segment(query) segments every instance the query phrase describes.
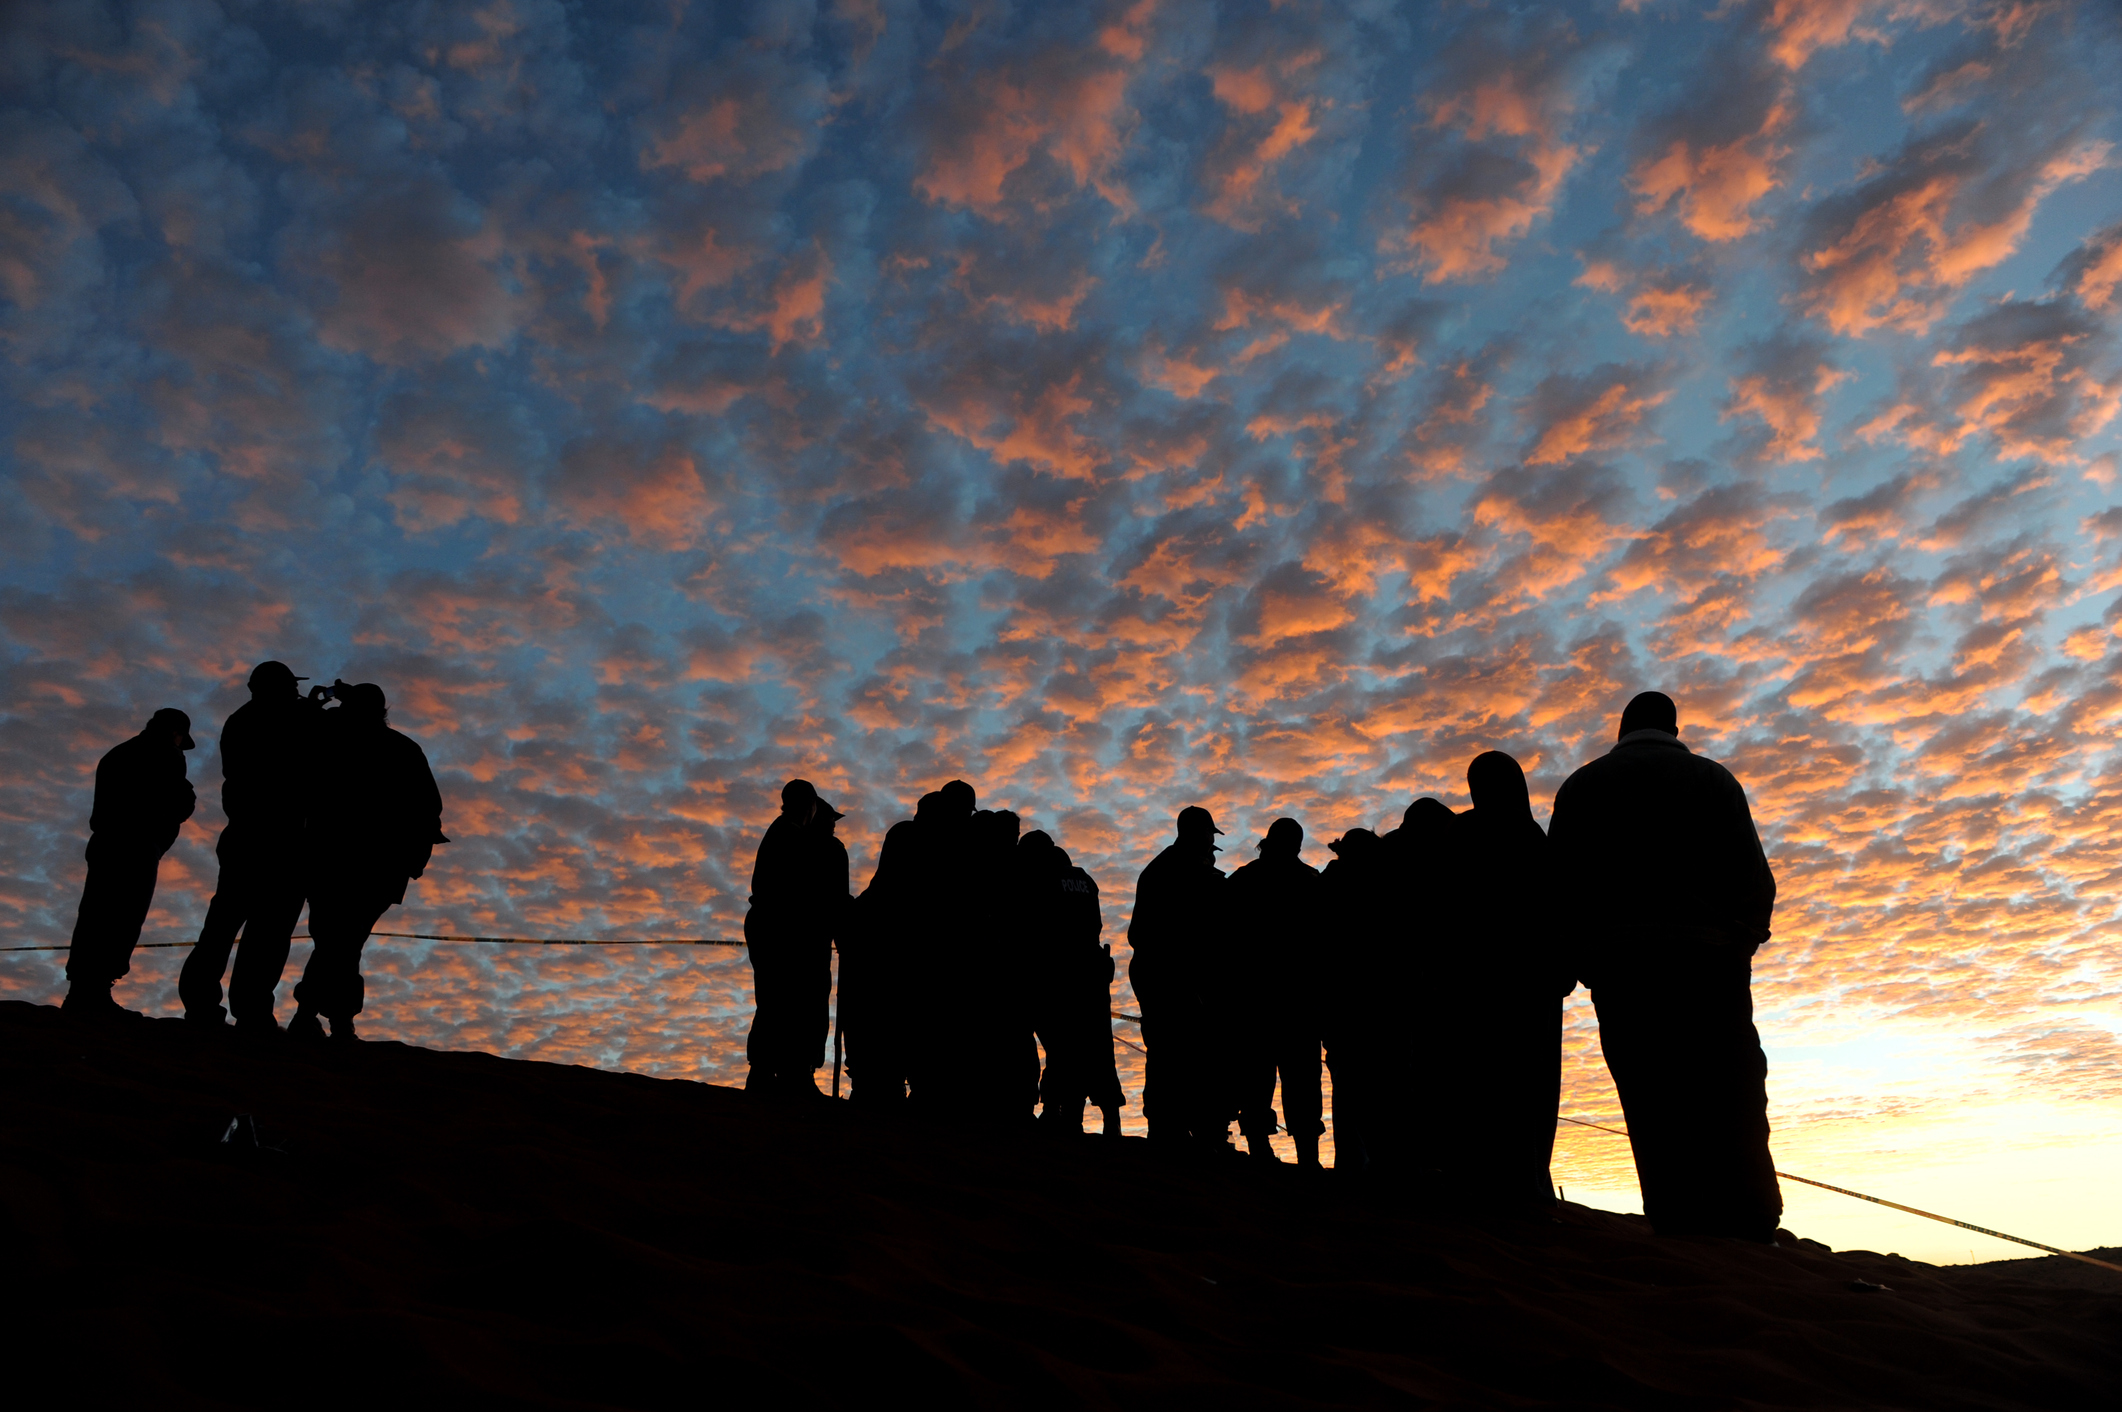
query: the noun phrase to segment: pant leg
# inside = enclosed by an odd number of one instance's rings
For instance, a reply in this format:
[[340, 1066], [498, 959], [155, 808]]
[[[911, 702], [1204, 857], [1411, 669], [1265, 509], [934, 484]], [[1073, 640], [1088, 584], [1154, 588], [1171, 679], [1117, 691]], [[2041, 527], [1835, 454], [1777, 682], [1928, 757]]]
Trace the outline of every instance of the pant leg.
[[305, 902], [299, 879], [285, 875], [261, 880], [238, 946], [229, 989], [229, 1010], [239, 1022], [273, 1022], [277, 987], [283, 976], [289, 955], [293, 930], [300, 920]]
[[764, 929], [748, 929], [747, 955], [753, 973], [754, 1013], [746, 1039], [746, 1057], [751, 1070], [746, 1087], [770, 1081], [777, 1075], [782, 1048], [777, 1031], [782, 1027], [782, 999], [783, 943], [780, 938], [764, 935]]
[[294, 995], [300, 1005], [334, 1021], [350, 1019], [365, 1007], [365, 983], [360, 970], [362, 951], [375, 922], [391, 904], [354, 895], [327, 896], [313, 900], [311, 912], [313, 951]]
[[1276, 1064], [1280, 1080], [1283, 1125], [1294, 1139], [1316, 1138], [1324, 1133], [1321, 1053], [1318, 1039], [1307, 1034], [1284, 1035], [1277, 1047]]
[[111, 983], [129, 973], [131, 957], [154, 897], [161, 854], [101, 845], [93, 837], [87, 850], [88, 865], [66, 970], [69, 980], [88, 984]]
[[1770, 1153], [1765, 1090], [1766, 1062], [1751, 1016], [1750, 961], [1742, 954], [1685, 954], [1664, 959], [1659, 972], [1617, 975], [1592, 993], [1604, 1049], [1621, 1098], [1635, 1154], [1646, 1214], [1660, 1234], [1707, 1234], [1762, 1238], [1773, 1234], [1783, 1207]]
[[791, 960], [787, 1000], [789, 1016], [783, 1071], [799, 1080], [814, 1074], [826, 1063], [826, 1049], [831, 1027], [832, 941], [828, 935], [802, 937]]
[[224, 861], [218, 872], [216, 890], [211, 900], [196, 944], [187, 957], [180, 972], [179, 994], [187, 1015], [217, 1022], [224, 1017], [222, 981], [239, 931], [243, 928], [250, 899], [240, 865], [232, 866]]

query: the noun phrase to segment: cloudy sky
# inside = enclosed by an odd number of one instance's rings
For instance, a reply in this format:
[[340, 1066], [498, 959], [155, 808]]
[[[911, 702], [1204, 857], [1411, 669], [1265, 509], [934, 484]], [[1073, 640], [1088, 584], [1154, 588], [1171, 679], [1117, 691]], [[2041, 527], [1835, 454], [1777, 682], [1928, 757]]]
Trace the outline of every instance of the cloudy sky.
[[[0, 806], [0, 905], [13, 945], [63, 942], [71, 926], [93, 763], [163, 704], [194, 714], [202, 809], [168, 860], [149, 940], [188, 939], [212, 888], [220, 726], [257, 659], [380, 685], [441, 776], [454, 840], [387, 929], [611, 938], [736, 936], [755, 842], [787, 776], [810, 777], [841, 807], [860, 886], [884, 828], [952, 775], [1053, 833], [1100, 881], [1117, 941], [1136, 873], [1184, 803], [1207, 803], [1239, 855], [1282, 813], [1324, 841], [1432, 793], [1463, 807], [1465, 762], [1496, 747], [1525, 763], [1540, 811], [1638, 688], [1676, 696], [1686, 737], [1745, 781], [1782, 886], [1774, 941], [1756, 963], [1783, 1165], [2048, 1240], [2122, 1242], [2096, 1174], [2122, 1160], [2122, 958], [2117, 958], [2122, 694], [2121, 21], [2111, 4], [2024, 0], [1594, 0], [1581, 4], [554, 4], [184, 3], [9, 6], [0, 37]], [[574, 952], [383, 946], [373, 956], [372, 1034], [731, 1081], [749, 1001], [742, 959], [711, 948]], [[1566, 1136], [1557, 1176], [1629, 1203], [1625, 1143]], [[1572, 1005], [1571, 1111], [1616, 1114], [1581, 995]], [[120, 995], [166, 1014], [178, 951], [156, 951]], [[54, 997], [57, 957], [13, 955], [0, 992]]]

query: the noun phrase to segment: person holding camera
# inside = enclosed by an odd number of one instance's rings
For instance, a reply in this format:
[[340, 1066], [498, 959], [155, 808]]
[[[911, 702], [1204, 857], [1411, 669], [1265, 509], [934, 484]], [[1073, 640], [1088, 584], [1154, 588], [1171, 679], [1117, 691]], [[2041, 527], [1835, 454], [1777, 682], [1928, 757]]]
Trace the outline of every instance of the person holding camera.
[[338, 682], [311, 692], [336, 697], [340, 705], [321, 716], [316, 776], [320, 792], [310, 805], [308, 826], [310, 926], [314, 949], [294, 993], [299, 1007], [288, 1031], [295, 1040], [320, 1041], [326, 1037], [320, 1018], [329, 1021], [334, 1042], [355, 1041], [354, 1017], [364, 1008], [365, 986], [360, 967], [362, 950], [377, 920], [391, 906], [403, 902], [409, 882], [422, 876], [435, 846], [449, 841], [439, 828], [443, 800], [424, 753], [413, 740], [389, 727], [385, 694], [376, 684]]

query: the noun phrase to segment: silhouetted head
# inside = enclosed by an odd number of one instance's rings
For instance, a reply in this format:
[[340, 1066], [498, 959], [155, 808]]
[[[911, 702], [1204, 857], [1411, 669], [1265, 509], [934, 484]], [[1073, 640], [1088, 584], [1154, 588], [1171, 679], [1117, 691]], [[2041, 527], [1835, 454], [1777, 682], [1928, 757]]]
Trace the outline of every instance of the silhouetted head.
[[1426, 796], [1411, 803], [1403, 815], [1402, 827], [1411, 842], [1424, 846], [1440, 842], [1447, 837], [1456, 817], [1450, 809], [1439, 800]]
[[298, 683], [306, 678], [297, 677], [285, 664], [275, 660], [258, 663], [248, 678], [248, 686], [254, 700], [276, 699], [299, 695]]
[[1023, 835], [1017, 846], [1017, 850], [1020, 856], [1028, 860], [1040, 858], [1055, 850], [1055, 845], [1049, 834], [1042, 830], [1033, 830]]
[[1263, 857], [1282, 856], [1294, 856], [1300, 851], [1304, 837], [1304, 831], [1301, 824], [1292, 818], [1282, 817], [1272, 823], [1257, 848]]
[[1467, 779], [1470, 797], [1476, 810], [1494, 814], [1530, 816], [1529, 789], [1522, 769], [1513, 757], [1501, 751], [1488, 751], [1476, 757], [1468, 766]]
[[1005, 839], [1013, 846], [1017, 843], [1021, 828], [1021, 820], [1013, 811], [999, 810], [993, 813], [993, 827], [998, 837]]
[[175, 708], [161, 708], [154, 713], [142, 733], [164, 735], [178, 751], [188, 751], [195, 748], [196, 743], [190, 733], [190, 722], [187, 713]]
[[823, 830], [828, 836], [833, 833], [837, 821], [845, 816], [821, 796], [815, 800], [816, 811], [811, 820], [814, 827]]
[[949, 811], [961, 818], [969, 817], [976, 808], [976, 795], [972, 786], [962, 780], [955, 779], [943, 785], [938, 792], [943, 798], [945, 806]]
[[1678, 736], [1676, 705], [1670, 697], [1660, 692], [1647, 691], [1638, 694], [1628, 704], [1621, 717], [1618, 735], [1625, 736], [1635, 731], [1646, 729], [1654, 729]]
[[943, 794], [939, 791], [926, 794], [918, 801], [915, 815], [916, 821], [931, 822], [939, 820], [946, 812]]
[[1365, 857], [1380, 845], [1381, 841], [1374, 831], [1362, 828], [1348, 830], [1341, 838], [1328, 843], [1328, 848], [1343, 860], [1353, 862]]
[[1215, 826], [1212, 816], [1208, 810], [1199, 806], [1188, 806], [1179, 812], [1176, 823], [1179, 842], [1204, 846], [1211, 851], [1219, 851], [1212, 839], [1223, 832]]
[[382, 689], [374, 683], [359, 683], [339, 689], [335, 692], [341, 704], [340, 709], [349, 721], [379, 725], [387, 723], [388, 717], [386, 697]]
[[786, 782], [781, 791], [782, 813], [800, 820], [807, 819], [819, 801], [815, 788], [809, 781], [798, 778]]

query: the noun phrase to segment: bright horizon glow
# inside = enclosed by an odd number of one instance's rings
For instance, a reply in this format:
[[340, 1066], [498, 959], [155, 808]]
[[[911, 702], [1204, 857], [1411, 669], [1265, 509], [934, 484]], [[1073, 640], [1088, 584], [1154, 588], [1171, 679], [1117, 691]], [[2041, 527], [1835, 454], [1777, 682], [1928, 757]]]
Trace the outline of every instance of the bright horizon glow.
[[[1097, 879], [1118, 942], [1137, 873], [1190, 802], [1214, 809], [1235, 862], [1278, 814], [1306, 824], [1306, 855], [1429, 792], [1461, 808], [1466, 761], [1499, 747], [1527, 766], [1538, 816], [1640, 688], [1675, 696], [1685, 737], [1745, 783], [1782, 889], [1755, 982], [1782, 1167], [2058, 1245], [2122, 1244], [2122, 926], [2122, 435], [2122, 18], [2111, 4], [1935, 0], [1653, 0], [1544, 7], [1137, 1], [1086, 6], [408, 4], [11, 6], [0, 19], [0, 630], [0, 905], [16, 945], [67, 939], [94, 761], [165, 704], [193, 713], [202, 808], [165, 863], [150, 939], [193, 937], [214, 881], [219, 732], [256, 660], [378, 684], [438, 769], [452, 838], [389, 930], [536, 936], [736, 935], [755, 845], [788, 776], [811, 777], [841, 809], [859, 886], [886, 827], [953, 775], [1052, 833]], [[749, 1001], [741, 958], [379, 947], [368, 1031], [413, 1042], [730, 1082]], [[1792, 1229], [1832, 1242], [1964, 1260], [1968, 1236], [1825, 1193], [1789, 1192]], [[1634, 1199], [1622, 1140], [1564, 1134], [1557, 1179], [1620, 1207]], [[1582, 996], [1569, 1009], [1567, 1112], [1617, 1116]], [[55, 999], [52, 959], [11, 956], [0, 995]], [[130, 1000], [168, 1014], [169, 951], [146, 953]]]

